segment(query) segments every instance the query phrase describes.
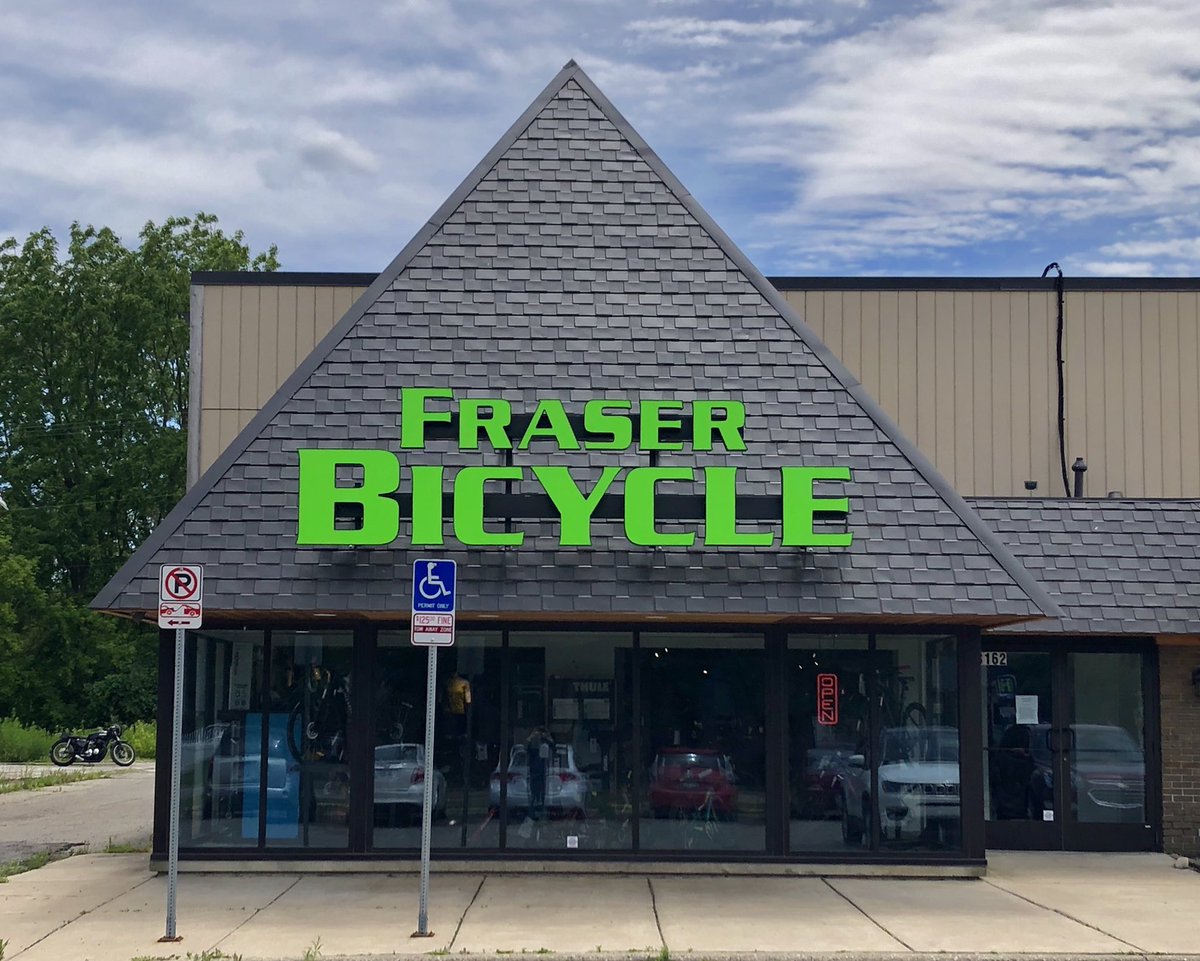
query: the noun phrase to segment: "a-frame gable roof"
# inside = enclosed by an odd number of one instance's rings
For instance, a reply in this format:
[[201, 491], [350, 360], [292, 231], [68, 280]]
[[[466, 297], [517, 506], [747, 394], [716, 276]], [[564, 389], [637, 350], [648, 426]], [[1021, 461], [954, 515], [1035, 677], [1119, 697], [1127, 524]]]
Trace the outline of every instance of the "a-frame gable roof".
[[[853, 544], [847, 551], [649, 551], [606, 536], [586, 551], [556, 548], [556, 524], [529, 524], [526, 546], [511, 554], [467, 549], [444, 551], [469, 565], [474, 581], [465, 610], [534, 613], [778, 615], [814, 613], [848, 616], [1011, 620], [1057, 613], [1048, 596], [715, 223], [575, 63], [566, 66], [286, 382], [92, 603], [98, 609], [128, 612], [155, 609], [159, 563], [205, 562], [208, 608], [223, 612], [308, 611], [403, 613], [408, 605], [402, 587], [414, 556], [406, 547], [352, 551], [296, 547], [297, 450], [307, 447], [396, 447], [400, 386], [450, 386], [460, 395], [504, 396], [529, 411], [542, 395], [578, 402], [593, 396], [739, 396], [747, 406], [747, 453], [736, 455], [753, 493], [778, 493], [777, 466], [850, 464]], [[406, 460], [466, 465], [480, 462], [452, 449], [406, 452]], [[595, 467], [586, 455], [573, 455], [580, 467]]]

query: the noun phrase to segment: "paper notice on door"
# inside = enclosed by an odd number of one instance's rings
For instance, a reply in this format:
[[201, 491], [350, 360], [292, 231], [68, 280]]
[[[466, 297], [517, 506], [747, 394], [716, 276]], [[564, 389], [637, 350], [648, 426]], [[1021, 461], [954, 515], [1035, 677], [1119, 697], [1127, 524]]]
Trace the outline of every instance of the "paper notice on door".
[[1023, 725], [1030, 725], [1037, 724], [1039, 719], [1039, 698], [1035, 695], [1015, 695], [1015, 702], [1016, 716], [1015, 723]]

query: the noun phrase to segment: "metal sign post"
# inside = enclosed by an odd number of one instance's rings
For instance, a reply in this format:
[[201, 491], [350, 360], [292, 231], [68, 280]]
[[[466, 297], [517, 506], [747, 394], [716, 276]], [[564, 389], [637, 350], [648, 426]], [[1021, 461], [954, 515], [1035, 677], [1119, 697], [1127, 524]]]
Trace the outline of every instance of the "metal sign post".
[[182, 734], [185, 628], [199, 628], [202, 621], [202, 568], [198, 566], [176, 565], [163, 565], [160, 574], [160, 598], [158, 620], [161, 629], [175, 629], [174, 690], [172, 717], [172, 741], [168, 855], [168, 883], [165, 933], [161, 942], [176, 942], [183, 939], [177, 935], [176, 921]]
[[421, 868], [418, 919], [418, 928], [413, 937], [432, 937], [428, 925], [428, 901], [432, 815], [434, 803], [434, 742], [437, 654], [438, 647], [453, 645], [456, 601], [456, 565], [454, 561], [421, 559], [414, 564], [411, 644], [428, 648], [422, 817]]

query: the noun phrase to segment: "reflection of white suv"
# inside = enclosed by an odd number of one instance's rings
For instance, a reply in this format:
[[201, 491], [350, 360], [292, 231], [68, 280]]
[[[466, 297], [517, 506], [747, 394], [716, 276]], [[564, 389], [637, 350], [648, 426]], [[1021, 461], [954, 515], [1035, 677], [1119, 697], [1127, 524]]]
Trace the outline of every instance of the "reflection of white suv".
[[[881, 824], [885, 831], [892, 826], [897, 836], [920, 830], [932, 822], [946, 821], [957, 822], [960, 816], [960, 779], [958, 757], [959, 733], [954, 727], [923, 727], [887, 728], [883, 733], [878, 777]], [[870, 795], [870, 773], [863, 755], [853, 755], [842, 778], [843, 837], [849, 843], [860, 843], [871, 812]]]
[[[424, 782], [427, 772], [423, 745], [415, 743], [398, 743], [376, 746], [374, 754], [374, 804], [379, 805], [403, 805], [420, 812], [424, 800]], [[434, 817], [444, 815], [447, 801], [446, 779], [443, 773], [435, 768], [433, 772], [433, 807]]]

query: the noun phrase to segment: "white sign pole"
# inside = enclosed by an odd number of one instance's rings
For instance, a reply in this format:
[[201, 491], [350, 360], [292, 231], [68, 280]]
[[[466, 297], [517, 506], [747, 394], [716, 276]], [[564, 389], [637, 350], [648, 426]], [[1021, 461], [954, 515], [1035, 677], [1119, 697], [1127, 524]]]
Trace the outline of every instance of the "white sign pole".
[[434, 733], [436, 692], [435, 685], [438, 647], [430, 645], [428, 649], [427, 674], [424, 783], [422, 814], [421, 865], [418, 929], [414, 936], [421, 937], [431, 936], [428, 926], [428, 903], [432, 822], [434, 773]]
[[175, 676], [172, 727], [171, 781], [168, 850], [168, 879], [166, 929], [163, 941], [173, 942], [183, 940], [176, 935], [176, 915], [180, 803], [182, 720], [184, 684], [184, 648], [185, 630], [180, 627], [175, 630]]
[[176, 917], [181, 775], [185, 632], [187, 628], [198, 629], [202, 622], [203, 588], [203, 568], [198, 565], [162, 565], [160, 572], [158, 622], [160, 629], [175, 629], [174, 690], [172, 716], [171, 769], [168, 854], [168, 882], [165, 934], [161, 942], [174, 942], [181, 940], [176, 931]]
[[431, 840], [435, 774], [434, 761], [434, 741], [436, 689], [437, 647], [453, 645], [456, 604], [457, 568], [455, 561], [440, 559], [419, 559], [414, 563], [413, 574], [411, 641], [415, 646], [428, 646], [426, 702], [425, 746], [422, 815], [421, 868], [419, 900], [418, 929], [412, 937], [429, 937], [428, 904]]

